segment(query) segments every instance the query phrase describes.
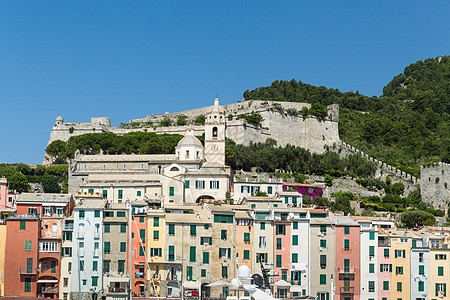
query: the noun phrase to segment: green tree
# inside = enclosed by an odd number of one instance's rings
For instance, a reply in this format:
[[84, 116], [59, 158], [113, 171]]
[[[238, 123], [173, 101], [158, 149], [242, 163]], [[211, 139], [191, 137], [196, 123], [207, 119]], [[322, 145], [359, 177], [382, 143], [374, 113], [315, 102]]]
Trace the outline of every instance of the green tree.
[[427, 212], [421, 211], [408, 211], [403, 213], [402, 213], [400, 217], [400, 220], [403, 225], [408, 228], [419, 228], [425, 225], [429, 226], [434, 225], [436, 221], [435, 217], [431, 214]]
[[18, 193], [28, 192], [30, 190], [30, 186], [25, 175], [21, 173], [16, 173], [8, 177], [8, 188], [13, 190], [17, 190]]
[[197, 116], [194, 120], [194, 124], [197, 125], [204, 125], [205, 123], [206, 117], [204, 115], [201, 115]]
[[164, 127], [168, 127], [172, 125], [172, 121], [170, 117], [165, 117], [160, 121], [160, 125]]
[[331, 175], [325, 174], [324, 177], [325, 185], [329, 187], [331, 187], [333, 184], [333, 177], [329, 176]]
[[58, 183], [58, 179], [56, 176], [47, 174], [42, 177], [42, 179], [41, 183], [45, 193], [60, 193], [61, 189], [61, 188]]
[[177, 121], [177, 126], [183, 126], [187, 125], [187, 117], [183, 115], [179, 115], [181, 116], [178, 116]]

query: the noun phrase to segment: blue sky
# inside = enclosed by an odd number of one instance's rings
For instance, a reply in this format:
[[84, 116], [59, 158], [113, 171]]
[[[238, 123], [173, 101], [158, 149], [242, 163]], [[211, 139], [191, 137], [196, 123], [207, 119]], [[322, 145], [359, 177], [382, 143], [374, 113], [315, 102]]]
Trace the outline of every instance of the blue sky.
[[296, 79], [310, 84], [336, 88], [342, 91], [357, 90], [366, 95], [381, 95], [383, 87], [406, 66], [418, 60], [449, 54], [450, 44], [450, 3], [445, 1], [91, 1], [0, 1], [0, 89], [2, 145], [0, 149], [0, 162], [41, 163], [51, 128], [59, 114], [68, 122], [88, 122], [92, 116], [109, 116], [114, 125], [154, 113], [170, 112], [210, 105], [217, 93], [223, 104], [237, 102], [246, 89], [269, 85], [272, 81]]

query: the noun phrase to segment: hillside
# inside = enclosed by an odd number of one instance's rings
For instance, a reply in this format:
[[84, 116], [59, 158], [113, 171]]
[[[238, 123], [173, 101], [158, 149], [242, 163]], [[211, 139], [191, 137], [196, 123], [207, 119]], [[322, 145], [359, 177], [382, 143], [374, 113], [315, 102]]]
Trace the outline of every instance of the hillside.
[[421, 164], [433, 163], [439, 161], [450, 162], [450, 56], [445, 56], [414, 63], [405, 68], [404, 72], [395, 77], [383, 88], [383, 94], [379, 97], [370, 97], [354, 92], [342, 92], [336, 89], [329, 89], [323, 86], [317, 87], [296, 80], [286, 81], [274, 81], [269, 87], [260, 87], [253, 90], [244, 92], [244, 100], [261, 99], [266, 100], [317, 103], [323, 105], [340, 104], [339, 134], [342, 140], [362, 150], [372, 156], [415, 176], [419, 176]]

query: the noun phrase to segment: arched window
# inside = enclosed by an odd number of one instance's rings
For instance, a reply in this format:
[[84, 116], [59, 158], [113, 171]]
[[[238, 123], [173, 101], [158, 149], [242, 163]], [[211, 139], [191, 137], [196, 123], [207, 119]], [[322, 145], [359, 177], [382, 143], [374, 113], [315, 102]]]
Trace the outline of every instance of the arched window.
[[172, 171], [179, 171], [179, 168], [175, 167], [173, 167], [169, 170]]
[[213, 138], [217, 138], [218, 134], [218, 128], [217, 127], [213, 127], [212, 132], [212, 136]]

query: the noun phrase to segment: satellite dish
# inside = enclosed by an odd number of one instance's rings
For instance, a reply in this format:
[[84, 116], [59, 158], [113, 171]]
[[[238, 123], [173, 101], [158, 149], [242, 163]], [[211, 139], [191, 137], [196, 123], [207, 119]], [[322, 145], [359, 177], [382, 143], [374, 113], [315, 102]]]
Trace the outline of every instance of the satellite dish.
[[263, 285], [264, 285], [262, 276], [258, 274], [253, 274], [252, 277], [252, 283], [258, 286], [259, 287], [263, 287]]

